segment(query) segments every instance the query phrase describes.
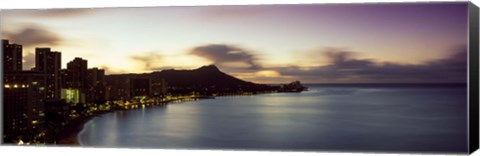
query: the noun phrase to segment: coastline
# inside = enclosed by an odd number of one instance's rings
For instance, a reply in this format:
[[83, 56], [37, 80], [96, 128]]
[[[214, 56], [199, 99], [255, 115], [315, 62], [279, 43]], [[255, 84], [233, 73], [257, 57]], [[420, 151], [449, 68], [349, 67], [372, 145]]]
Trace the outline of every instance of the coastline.
[[[78, 135], [83, 128], [86, 123], [95, 117], [96, 117], [105, 113], [108, 113], [116, 111], [124, 111], [120, 109], [118, 110], [113, 110], [98, 112], [89, 116], [81, 117], [75, 119], [68, 124], [65, 128], [59, 135], [58, 137], [59, 137], [58, 141], [56, 145], [64, 146], [68, 146], [81, 147], [81, 146], [78, 140]], [[197, 100], [208, 99], [215, 99], [215, 96], [199, 96], [194, 98], [192, 98]], [[167, 105], [172, 103], [176, 101], [181, 101], [185, 99], [179, 99], [177, 100], [173, 100], [165, 101], [163, 105]], [[262, 94], [266, 94], [264, 93], [259, 93], [255, 94], [252, 95]], [[233, 96], [231, 95], [219, 95], [222, 96]], [[249, 96], [253, 96], [251, 95], [246, 95]]]
[[57, 145], [76, 146], [81, 146], [78, 141], [77, 135], [78, 135], [83, 128], [84, 125], [93, 118], [101, 114], [96, 114], [94, 115], [84, 117], [80, 117], [70, 122], [68, 126], [66, 126], [64, 130], [59, 134], [59, 138], [57, 144]]
[[[116, 111], [124, 111], [120, 109], [118, 110], [113, 110], [98, 112], [89, 116], [79, 117], [70, 122], [65, 128], [59, 135], [58, 138], [59, 138], [57, 143], [56, 144], [56, 145], [67, 146], [74, 146], [78, 147], [81, 146], [79, 142], [77, 137], [80, 132], [83, 128], [86, 123], [95, 117], [96, 117], [105, 113], [108, 113]], [[215, 97], [207, 96], [200, 96], [194, 98], [199, 100], [204, 99], [211, 99]], [[163, 105], [167, 105], [173, 102], [178, 101], [182, 101], [182, 99], [178, 100], [173, 100], [165, 101]]]
[[81, 146], [78, 140], [77, 136], [83, 128], [86, 123], [92, 119], [100, 115], [111, 112], [117, 111], [119, 110], [108, 110], [110, 111], [106, 111], [98, 112], [89, 116], [79, 117], [70, 122], [65, 128], [59, 135], [59, 139], [58, 140], [57, 145], [76, 146]]

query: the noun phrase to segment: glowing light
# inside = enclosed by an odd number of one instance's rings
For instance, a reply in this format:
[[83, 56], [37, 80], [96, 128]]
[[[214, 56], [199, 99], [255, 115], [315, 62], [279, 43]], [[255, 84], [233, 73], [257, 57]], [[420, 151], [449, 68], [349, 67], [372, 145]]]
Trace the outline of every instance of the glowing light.
[[255, 73], [256, 76], [263, 77], [279, 77], [280, 75], [281, 74], [276, 71], [272, 70], [261, 70], [263, 71], [259, 71]]
[[14, 88], [18, 88], [18, 85], [16, 84], [13, 85]]
[[64, 98], [67, 102], [78, 103], [80, 102], [80, 93], [78, 89], [62, 89], [61, 92], [61, 96], [63, 100]]
[[18, 144], [19, 145], [23, 145], [24, 143], [20, 138]]
[[6, 84], [3, 86], [6, 88], [10, 88], [10, 85]]

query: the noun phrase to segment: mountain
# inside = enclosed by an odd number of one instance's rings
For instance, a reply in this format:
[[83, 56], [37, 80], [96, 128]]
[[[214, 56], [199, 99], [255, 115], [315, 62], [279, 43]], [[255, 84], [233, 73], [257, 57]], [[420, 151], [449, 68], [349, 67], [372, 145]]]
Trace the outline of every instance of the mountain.
[[106, 83], [113, 88], [118, 88], [123, 85], [131, 78], [143, 78], [150, 79], [152, 83], [158, 83], [164, 80], [168, 83], [169, 92], [176, 94], [180, 94], [194, 92], [198, 92], [201, 94], [226, 93], [253, 92], [273, 91], [276, 88], [271, 86], [249, 82], [236, 78], [221, 71], [214, 65], [208, 65], [192, 70], [179, 70], [171, 69], [142, 74], [129, 74], [109, 75], [105, 76]]
[[169, 85], [174, 86], [202, 86], [206, 87], [211, 86], [222, 87], [226, 87], [231, 88], [229, 87], [244, 86], [251, 86], [256, 84], [244, 81], [229, 75], [222, 72], [214, 65], [209, 65], [207, 66], [203, 66], [197, 69], [191, 70], [176, 70], [172, 69], [168, 70], [164, 70], [159, 72], [152, 72], [150, 78], [154, 81], [158, 81], [161, 79], [165, 79]]

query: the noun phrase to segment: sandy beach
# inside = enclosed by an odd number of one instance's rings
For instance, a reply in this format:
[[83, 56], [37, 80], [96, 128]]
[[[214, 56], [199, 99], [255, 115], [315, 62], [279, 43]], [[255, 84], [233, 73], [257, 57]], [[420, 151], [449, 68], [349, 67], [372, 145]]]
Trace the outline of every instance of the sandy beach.
[[93, 115], [85, 117], [80, 117], [70, 122], [70, 124], [61, 132], [59, 136], [59, 141], [56, 143], [59, 145], [76, 146], [80, 146], [79, 141], [78, 143], [77, 137], [78, 133], [83, 129], [84, 124], [100, 114], [97, 114]]

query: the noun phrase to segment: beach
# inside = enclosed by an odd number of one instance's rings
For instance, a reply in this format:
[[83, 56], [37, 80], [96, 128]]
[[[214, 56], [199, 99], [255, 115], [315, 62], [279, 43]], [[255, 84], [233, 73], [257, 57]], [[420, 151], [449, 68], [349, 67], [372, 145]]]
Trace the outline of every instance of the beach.
[[[83, 128], [84, 125], [93, 118], [102, 114], [111, 112], [116, 111], [123, 111], [121, 110], [108, 110], [110, 111], [105, 111], [97, 112], [92, 115], [81, 117], [79, 117], [71, 121], [59, 135], [58, 137], [59, 137], [57, 144], [59, 145], [76, 146], [81, 146], [78, 140], [77, 136]], [[162, 105], [165, 105], [175, 101], [182, 101], [186, 99], [211, 99], [215, 97], [209, 96], [196, 96], [198, 97], [192, 97], [184, 98], [173, 100], [169, 100], [165, 101]]]
[[89, 121], [93, 118], [101, 114], [105, 113], [107, 112], [104, 112], [93, 115], [84, 117], [80, 117], [71, 121], [59, 135], [59, 141], [56, 143], [60, 145], [75, 146], [80, 146], [80, 145], [77, 139], [77, 136], [83, 128], [84, 124]]

